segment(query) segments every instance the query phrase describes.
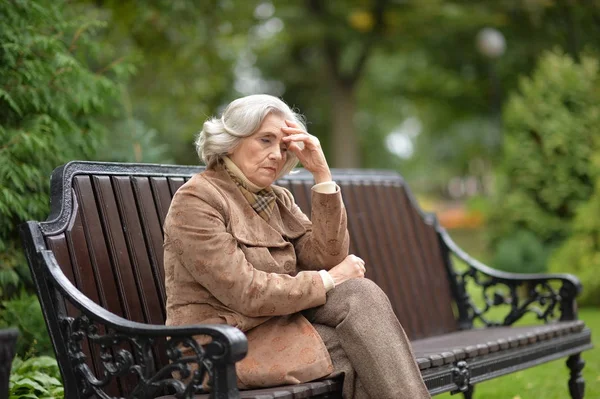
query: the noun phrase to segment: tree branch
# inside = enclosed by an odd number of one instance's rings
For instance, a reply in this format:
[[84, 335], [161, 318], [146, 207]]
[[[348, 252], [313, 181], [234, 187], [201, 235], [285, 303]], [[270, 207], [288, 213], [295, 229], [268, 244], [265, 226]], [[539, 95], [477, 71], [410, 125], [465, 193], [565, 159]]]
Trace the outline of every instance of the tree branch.
[[124, 61], [126, 57], [124, 56], [120, 56], [122, 57], [117, 58], [107, 65], [99, 70], [95, 72], [95, 74], [100, 75], [104, 74], [105, 72], [113, 67], [118, 64]]
[[[323, 46], [325, 54], [333, 76], [345, 86], [352, 87], [360, 77], [367, 61], [377, 40], [380, 39], [385, 28], [385, 11], [388, 4], [388, 0], [375, 0], [371, 10], [374, 20], [374, 25], [372, 30], [364, 40], [363, 46], [354, 66], [350, 72], [344, 75], [340, 68], [340, 49], [343, 45], [338, 42], [331, 36], [326, 34], [323, 39]], [[324, 6], [325, 2], [321, 0], [306, 0], [306, 4], [309, 11], [313, 14], [323, 23], [328, 17], [327, 12]]]
[[[341, 72], [339, 69], [339, 60], [340, 56], [339, 51], [339, 45], [329, 36], [325, 33], [323, 40], [323, 44], [325, 55], [328, 61], [332, 75], [337, 79], [342, 79]], [[322, 22], [323, 22], [326, 16], [326, 11], [324, 7], [324, 2], [321, 0], [306, 0], [307, 9], [312, 13]]]
[[372, 13], [374, 17], [374, 26], [372, 31], [367, 38], [362, 51], [357, 61], [353, 70], [349, 75], [347, 79], [350, 84], [354, 84], [359, 79], [368, 58], [377, 39], [380, 39], [385, 27], [384, 13], [388, 2], [387, 0], [375, 0], [373, 7]]
[[577, 33], [576, 29], [577, 29], [576, 25], [573, 20], [572, 8], [570, 4], [569, 4], [563, 0], [559, 0], [558, 2], [561, 13], [567, 32], [567, 47], [569, 52], [576, 62], [580, 62], [579, 53], [579, 49]]

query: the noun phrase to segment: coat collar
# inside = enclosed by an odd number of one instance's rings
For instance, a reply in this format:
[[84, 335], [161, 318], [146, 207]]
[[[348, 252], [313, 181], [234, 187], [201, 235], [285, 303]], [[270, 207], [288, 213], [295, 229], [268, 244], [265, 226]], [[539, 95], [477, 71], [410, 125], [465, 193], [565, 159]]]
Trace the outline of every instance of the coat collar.
[[206, 170], [201, 174], [223, 193], [229, 209], [229, 223], [228, 228], [236, 239], [246, 245], [252, 246], [281, 247], [288, 245], [289, 240], [295, 239], [303, 235], [306, 231], [305, 227], [291, 212], [285, 205], [281, 197], [285, 195], [283, 188], [273, 185], [273, 189], [276, 194], [276, 206], [269, 222], [260, 217], [250, 205], [222, 165], [217, 165]]

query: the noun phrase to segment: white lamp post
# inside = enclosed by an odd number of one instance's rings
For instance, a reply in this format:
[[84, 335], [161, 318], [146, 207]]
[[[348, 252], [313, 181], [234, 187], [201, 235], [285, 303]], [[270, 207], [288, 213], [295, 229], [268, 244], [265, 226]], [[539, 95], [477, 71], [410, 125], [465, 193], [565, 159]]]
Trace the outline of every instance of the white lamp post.
[[[487, 58], [489, 67], [491, 118], [495, 132], [494, 136], [496, 144], [501, 152], [502, 146], [502, 95], [500, 81], [496, 68], [496, 61], [506, 52], [506, 41], [504, 36], [498, 29], [487, 27], [479, 31], [476, 38], [476, 47], [480, 54]], [[491, 174], [483, 172], [481, 178], [481, 185], [484, 193], [491, 191]]]
[[506, 42], [504, 37], [502, 33], [496, 29], [487, 27], [480, 30], [477, 35], [476, 44], [478, 49], [481, 54], [491, 59], [496, 59], [503, 55], [506, 49]]
[[501, 121], [501, 108], [502, 96], [500, 82], [496, 68], [496, 61], [506, 52], [506, 41], [503, 34], [498, 30], [487, 26], [479, 31], [476, 38], [476, 47], [481, 54], [488, 59], [489, 68], [490, 90], [490, 98], [492, 118], [496, 120], [496, 125], [498, 130], [498, 139], [500, 139]]

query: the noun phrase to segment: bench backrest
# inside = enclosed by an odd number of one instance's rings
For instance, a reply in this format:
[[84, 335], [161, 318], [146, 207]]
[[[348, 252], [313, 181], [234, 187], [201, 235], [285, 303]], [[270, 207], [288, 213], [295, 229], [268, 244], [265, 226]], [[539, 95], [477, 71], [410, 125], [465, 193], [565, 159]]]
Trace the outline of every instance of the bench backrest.
[[[201, 171], [201, 167], [183, 167], [163, 165], [117, 164], [72, 162], [56, 170], [52, 178], [51, 215], [47, 222], [40, 223], [47, 247], [53, 252], [64, 273], [82, 293], [111, 312], [134, 321], [155, 324], [165, 324], [165, 302], [162, 225], [173, 194], [193, 174]], [[394, 172], [353, 170], [333, 171], [335, 180], [341, 187], [347, 210], [351, 242], [351, 251], [366, 260], [367, 276], [375, 281], [388, 295], [396, 313], [410, 338], [414, 339], [443, 334], [457, 329], [445, 257], [432, 216], [425, 215], [416, 206], [401, 177]], [[310, 216], [310, 192], [313, 182], [309, 173], [301, 172], [281, 180], [279, 184], [289, 189], [302, 209]], [[92, 363], [101, 364], [98, 353], [87, 353]], [[66, 304], [66, 314], [77, 315], [73, 307]]]

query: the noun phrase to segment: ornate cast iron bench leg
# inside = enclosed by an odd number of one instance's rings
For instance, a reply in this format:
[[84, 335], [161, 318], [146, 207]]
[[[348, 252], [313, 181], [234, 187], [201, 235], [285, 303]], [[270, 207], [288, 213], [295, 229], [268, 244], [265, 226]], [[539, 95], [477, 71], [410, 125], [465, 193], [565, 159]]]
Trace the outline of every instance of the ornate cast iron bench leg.
[[570, 371], [570, 378], [568, 383], [569, 389], [570, 394], [572, 399], [584, 399], [585, 383], [582, 373], [582, 369], [585, 367], [585, 362], [581, 358], [581, 354], [577, 354], [569, 357], [566, 363]]

